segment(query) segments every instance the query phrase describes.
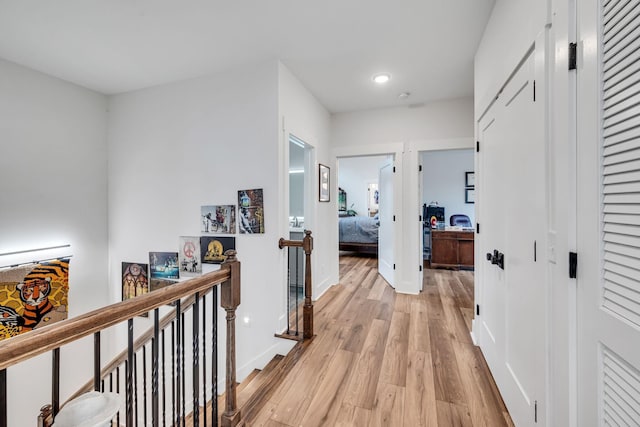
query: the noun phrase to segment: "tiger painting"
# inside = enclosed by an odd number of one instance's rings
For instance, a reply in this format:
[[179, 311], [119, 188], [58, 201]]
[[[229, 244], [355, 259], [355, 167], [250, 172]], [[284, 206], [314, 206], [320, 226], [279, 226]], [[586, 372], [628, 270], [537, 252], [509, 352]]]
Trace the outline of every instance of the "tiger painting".
[[[0, 324], [3, 330], [2, 339], [32, 330], [44, 322], [52, 322], [65, 319], [67, 315], [68, 271], [69, 259], [64, 259], [40, 263], [31, 268], [18, 283], [13, 282], [13, 291], [18, 293], [18, 298], [0, 302]], [[7, 285], [11, 283], [3, 282], [0, 272], [0, 285]], [[0, 293], [5, 296], [8, 293]]]

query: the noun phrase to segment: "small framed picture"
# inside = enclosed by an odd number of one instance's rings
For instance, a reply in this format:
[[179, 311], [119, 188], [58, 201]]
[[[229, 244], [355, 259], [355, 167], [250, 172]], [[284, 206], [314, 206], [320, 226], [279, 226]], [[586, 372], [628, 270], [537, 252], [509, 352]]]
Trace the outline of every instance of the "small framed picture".
[[465, 203], [470, 204], [476, 203], [475, 202], [475, 189], [473, 188], [466, 188], [465, 191]]
[[319, 202], [330, 202], [330, 168], [322, 164], [319, 164]]
[[475, 173], [471, 171], [467, 171], [469, 172], [465, 172], [465, 187], [475, 187]]

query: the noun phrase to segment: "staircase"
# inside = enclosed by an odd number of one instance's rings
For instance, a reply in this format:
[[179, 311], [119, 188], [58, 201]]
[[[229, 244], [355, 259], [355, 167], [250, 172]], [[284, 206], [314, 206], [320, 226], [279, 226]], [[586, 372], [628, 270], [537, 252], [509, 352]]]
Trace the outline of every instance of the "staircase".
[[[238, 384], [236, 390], [238, 407], [242, 415], [241, 422], [237, 425], [247, 427], [253, 425], [256, 416], [269, 400], [277, 388], [281, 383], [287, 374], [292, 369], [313, 340], [305, 340], [297, 343], [286, 356], [280, 355], [276, 355], [262, 370], [256, 369], [247, 376], [242, 383]], [[221, 395], [219, 401], [218, 414], [222, 414], [224, 410], [225, 395]], [[193, 413], [186, 418], [186, 426], [193, 426]], [[207, 409], [207, 413], [211, 415], [211, 401], [208, 402]]]

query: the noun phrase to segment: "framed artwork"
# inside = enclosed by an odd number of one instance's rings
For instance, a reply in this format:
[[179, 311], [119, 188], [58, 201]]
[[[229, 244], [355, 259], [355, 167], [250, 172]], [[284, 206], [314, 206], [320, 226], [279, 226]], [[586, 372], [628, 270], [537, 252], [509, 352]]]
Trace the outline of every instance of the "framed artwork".
[[148, 273], [148, 264], [127, 262], [122, 262], [122, 300], [132, 299], [136, 296], [146, 294], [149, 290]]
[[11, 338], [15, 336], [67, 318], [68, 313], [69, 267], [69, 258], [64, 258], [14, 266], [0, 271], [0, 341]]
[[200, 237], [196, 236], [181, 236], [179, 239], [179, 243], [178, 260], [180, 268], [180, 276], [196, 276], [202, 273], [200, 246]]
[[327, 165], [319, 164], [319, 202], [330, 202], [330, 169]]
[[201, 206], [201, 215], [202, 225], [201, 232], [206, 233], [235, 234], [236, 230], [236, 210], [235, 205], [215, 205], [211, 206]]
[[475, 187], [475, 173], [471, 171], [467, 171], [469, 172], [465, 172], [465, 187]]
[[263, 189], [239, 190], [238, 193], [238, 208], [239, 218], [238, 222], [240, 234], [261, 234], [265, 233], [264, 216], [264, 212]]
[[170, 279], [179, 279], [178, 252], [149, 252], [150, 278]]
[[204, 236], [200, 238], [201, 245], [202, 263], [219, 264], [226, 260], [225, 251], [229, 249], [235, 249], [235, 237], [215, 237]]
[[473, 188], [466, 188], [465, 191], [465, 203], [470, 204], [476, 203], [475, 202], [475, 189]]

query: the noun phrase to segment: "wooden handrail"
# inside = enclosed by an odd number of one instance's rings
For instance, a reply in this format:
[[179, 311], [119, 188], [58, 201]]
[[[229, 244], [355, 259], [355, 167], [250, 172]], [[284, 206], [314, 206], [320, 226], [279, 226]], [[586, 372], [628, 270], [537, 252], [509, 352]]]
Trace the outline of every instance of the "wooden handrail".
[[280, 238], [278, 243], [280, 249], [287, 247], [301, 247], [305, 253], [305, 279], [304, 283], [305, 287], [305, 301], [303, 309], [303, 339], [309, 339], [313, 337], [313, 314], [312, 291], [311, 257], [311, 255], [313, 248], [313, 237], [311, 237], [312, 232], [309, 230], [304, 230], [305, 235], [302, 241], [288, 240]]
[[0, 342], [0, 370], [8, 368], [16, 364], [74, 341], [170, 303], [186, 295], [204, 291], [231, 278], [230, 268], [223, 265], [222, 269], [202, 276], [184, 281], [149, 293], [88, 312], [79, 316], [51, 324]]

